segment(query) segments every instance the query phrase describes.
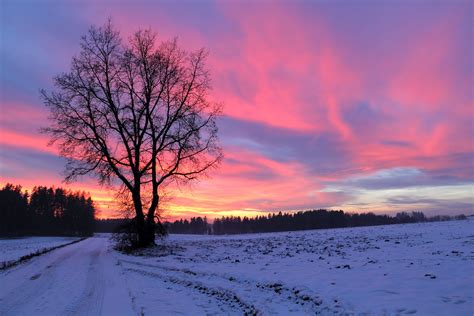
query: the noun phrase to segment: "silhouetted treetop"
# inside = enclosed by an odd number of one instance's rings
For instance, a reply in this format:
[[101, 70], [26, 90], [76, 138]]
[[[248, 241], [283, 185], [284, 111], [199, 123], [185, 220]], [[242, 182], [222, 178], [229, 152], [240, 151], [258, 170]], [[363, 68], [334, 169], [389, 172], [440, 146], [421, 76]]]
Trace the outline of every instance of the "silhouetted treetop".
[[91, 197], [83, 192], [74, 192], [59, 188], [36, 186], [32, 190], [31, 195], [27, 192], [23, 192], [21, 186], [15, 186], [11, 184], [6, 184], [0, 191], [0, 235], [12, 236], [31, 235], [91, 235], [94, 230], [95, 207]]

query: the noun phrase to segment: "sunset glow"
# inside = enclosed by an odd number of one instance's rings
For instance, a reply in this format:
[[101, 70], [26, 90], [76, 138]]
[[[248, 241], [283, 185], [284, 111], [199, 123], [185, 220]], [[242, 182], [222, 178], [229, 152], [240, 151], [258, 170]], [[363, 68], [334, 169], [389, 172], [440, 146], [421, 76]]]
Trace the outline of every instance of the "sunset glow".
[[224, 114], [219, 123], [219, 136], [225, 157], [220, 168], [188, 188], [171, 188], [171, 199], [163, 206], [165, 220], [199, 215], [213, 218], [228, 215], [252, 216], [277, 211], [290, 211], [323, 208], [353, 211], [393, 212], [403, 210], [421, 210], [429, 214], [473, 214], [474, 196], [474, 67], [473, 1], [390, 1], [384, 2], [319, 1], [249, 2], [245, 1], [133, 2], [121, 1], [113, 8], [110, 1], [57, 2], [53, 1], [5, 1], [1, 3], [0, 136], [0, 185], [10, 182], [31, 190], [34, 185], [59, 186], [90, 192], [99, 209], [99, 217], [117, 217], [113, 191], [99, 186], [93, 178], [85, 178], [70, 185], [62, 184], [64, 163], [56, 148], [47, 146], [48, 136], [39, 133], [39, 129], [48, 125], [48, 111], [39, 98], [39, 88], [51, 89], [53, 76], [68, 70], [72, 56], [80, 51], [79, 40], [91, 25], [101, 25], [110, 17], [122, 34], [128, 36], [138, 29], [151, 27], [161, 40], [178, 37], [180, 45], [189, 50], [208, 48], [214, 101], [224, 103]]

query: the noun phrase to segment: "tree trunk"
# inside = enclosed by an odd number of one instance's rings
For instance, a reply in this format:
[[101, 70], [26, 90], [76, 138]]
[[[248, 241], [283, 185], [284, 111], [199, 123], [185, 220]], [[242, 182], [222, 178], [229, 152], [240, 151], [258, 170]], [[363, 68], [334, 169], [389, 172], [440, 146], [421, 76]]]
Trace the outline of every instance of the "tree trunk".
[[154, 223], [149, 224], [147, 221], [142, 227], [138, 227], [138, 247], [145, 247], [150, 246], [155, 244], [155, 228]]
[[155, 244], [155, 227], [153, 219], [152, 217], [151, 222], [147, 215], [146, 221], [143, 211], [143, 207], [140, 196], [139, 192], [132, 193], [136, 215], [135, 221], [136, 229], [138, 240], [136, 240], [136, 247], [146, 247]]

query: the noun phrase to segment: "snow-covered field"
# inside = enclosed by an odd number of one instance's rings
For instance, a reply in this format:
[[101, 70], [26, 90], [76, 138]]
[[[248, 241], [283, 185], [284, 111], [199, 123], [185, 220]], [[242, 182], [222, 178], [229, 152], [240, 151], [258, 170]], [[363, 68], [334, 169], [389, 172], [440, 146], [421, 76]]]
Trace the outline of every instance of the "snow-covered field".
[[79, 239], [75, 237], [29, 237], [23, 238], [0, 239], [0, 268], [4, 263], [17, 260], [24, 256], [29, 255], [36, 252], [55, 247], [71, 242], [77, 239]]
[[103, 236], [93, 238], [56, 250], [0, 273], [0, 315], [50, 315], [54, 314], [153, 315], [234, 315], [251, 314], [274, 315], [302, 314], [341, 315], [474, 315], [474, 220], [461, 221], [283, 233], [225, 236], [171, 236], [165, 241], [165, 246], [143, 251], [141, 256], [129, 256], [113, 251], [107, 238]]
[[177, 313], [220, 314], [225, 313], [260, 312], [264, 314], [344, 314], [403, 315], [407, 314], [430, 315], [474, 315], [474, 220], [372, 227], [218, 237], [212, 236], [171, 236], [167, 242], [171, 248], [183, 250], [173, 255], [162, 257], [131, 257], [120, 255], [120, 260], [137, 307], [148, 315], [160, 310], [167, 314]]

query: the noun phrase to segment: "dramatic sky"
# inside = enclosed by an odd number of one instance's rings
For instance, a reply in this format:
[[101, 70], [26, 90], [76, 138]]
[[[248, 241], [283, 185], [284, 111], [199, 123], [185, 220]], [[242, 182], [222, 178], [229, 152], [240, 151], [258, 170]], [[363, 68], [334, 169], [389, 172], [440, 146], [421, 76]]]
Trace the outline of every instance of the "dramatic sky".
[[[168, 218], [200, 214], [212, 217], [229, 214], [254, 215], [258, 212], [283, 211], [319, 208], [382, 212], [421, 210], [429, 214], [474, 213], [474, 35], [474, 1], [446, 1], [216, 1], [37, 1], [3, 0], [0, 5], [0, 93], [0, 186], [10, 181], [30, 190], [34, 185], [61, 185], [64, 162], [54, 147], [47, 147], [47, 137], [38, 133], [39, 128], [47, 125], [47, 110], [39, 99], [39, 88], [51, 89], [54, 75], [68, 70], [72, 56], [79, 51], [79, 40], [92, 24], [101, 25], [110, 17], [125, 39], [137, 29], [151, 27], [163, 41], [177, 36], [181, 45], [190, 51], [205, 46], [210, 52], [208, 63], [213, 79], [213, 99], [225, 103], [224, 115], [220, 121], [220, 139], [226, 157], [219, 170], [191, 187], [176, 191], [167, 206]], [[89, 191], [97, 202], [102, 216], [114, 216], [111, 191], [100, 187], [89, 177], [66, 187]]]

